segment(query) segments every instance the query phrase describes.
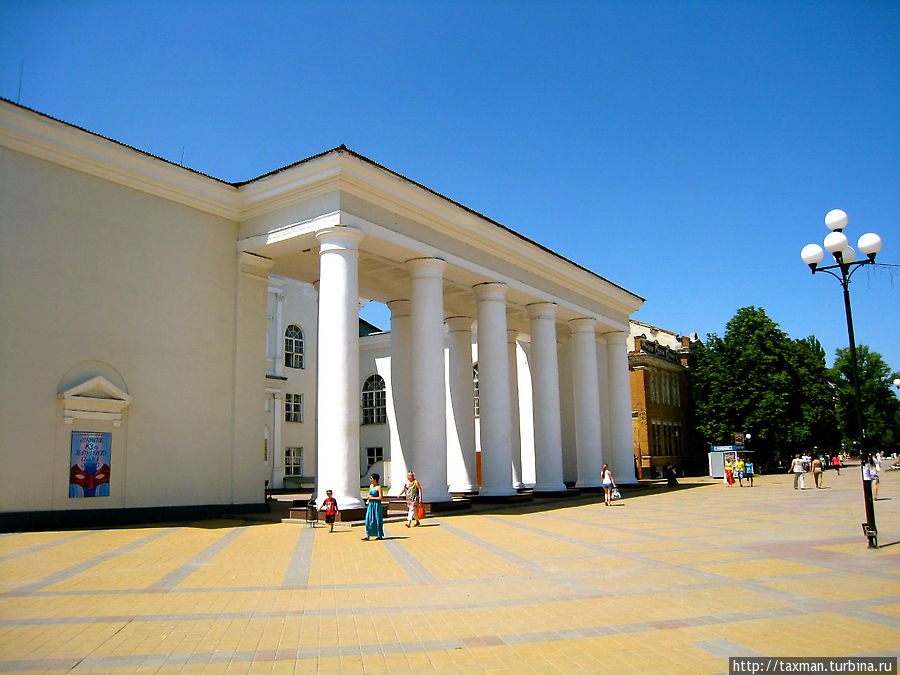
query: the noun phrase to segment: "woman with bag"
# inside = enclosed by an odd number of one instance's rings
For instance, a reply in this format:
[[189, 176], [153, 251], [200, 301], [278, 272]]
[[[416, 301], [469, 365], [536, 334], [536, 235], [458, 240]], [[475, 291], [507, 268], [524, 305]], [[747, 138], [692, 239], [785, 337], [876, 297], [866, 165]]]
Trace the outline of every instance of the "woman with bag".
[[411, 523], [415, 520], [415, 526], [420, 525], [420, 518], [424, 518], [424, 511], [423, 494], [419, 483], [416, 479], [413, 471], [408, 472], [408, 479], [399, 496], [406, 496], [408, 512], [406, 527], [411, 527]]
[[605, 504], [608, 507], [613, 499], [612, 494], [612, 490], [616, 488], [613, 476], [609, 468], [608, 464], [604, 464], [601, 474], [602, 484], [604, 490]]

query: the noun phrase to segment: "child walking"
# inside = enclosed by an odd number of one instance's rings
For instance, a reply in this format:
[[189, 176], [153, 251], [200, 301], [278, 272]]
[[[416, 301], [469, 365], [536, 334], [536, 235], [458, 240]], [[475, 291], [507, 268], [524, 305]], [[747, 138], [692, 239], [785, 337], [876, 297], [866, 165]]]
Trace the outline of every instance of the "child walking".
[[339, 510], [337, 502], [333, 495], [332, 490], [326, 490], [326, 498], [323, 502], [320, 511], [325, 509], [325, 520], [329, 527], [329, 532], [333, 532], [334, 524]]

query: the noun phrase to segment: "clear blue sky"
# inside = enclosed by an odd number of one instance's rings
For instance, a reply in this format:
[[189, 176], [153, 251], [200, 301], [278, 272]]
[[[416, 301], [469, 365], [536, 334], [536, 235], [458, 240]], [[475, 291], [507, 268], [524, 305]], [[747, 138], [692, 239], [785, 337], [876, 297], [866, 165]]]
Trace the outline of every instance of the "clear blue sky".
[[[848, 344], [840, 287], [830, 276], [811, 275], [798, 256], [802, 245], [825, 237], [824, 214], [833, 207], [848, 211], [850, 240], [874, 230], [886, 241], [879, 261], [900, 264], [900, 3], [870, 1], [586, 2], [65, 2], [0, 0], [0, 96], [170, 160], [222, 179], [242, 181], [341, 144], [468, 206], [648, 299], [636, 319], [682, 333], [719, 333], [740, 306], [759, 305], [793, 338], [816, 334], [829, 354]], [[900, 267], [860, 270], [852, 289], [857, 340], [882, 353], [893, 370], [900, 369]]]

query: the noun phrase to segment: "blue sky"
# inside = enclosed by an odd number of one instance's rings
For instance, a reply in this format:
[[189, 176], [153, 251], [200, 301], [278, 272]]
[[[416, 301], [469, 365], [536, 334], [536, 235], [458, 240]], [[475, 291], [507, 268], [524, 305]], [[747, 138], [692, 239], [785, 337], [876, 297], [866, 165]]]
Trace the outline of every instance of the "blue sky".
[[[245, 180], [342, 144], [527, 236], [647, 299], [635, 319], [681, 333], [719, 333], [740, 306], [759, 305], [792, 337], [818, 336], [829, 354], [848, 343], [839, 284], [825, 275], [811, 275], [798, 256], [804, 243], [822, 243], [825, 212], [840, 207], [850, 215], [849, 238], [874, 230], [886, 241], [879, 262], [900, 264], [900, 2], [679, 2], [190, 2], [65, 2], [0, 0], [0, 96], [224, 180]], [[892, 368], [900, 371], [900, 266], [860, 270], [851, 286], [857, 341], [882, 353]], [[370, 317], [386, 328], [383, 314]]]

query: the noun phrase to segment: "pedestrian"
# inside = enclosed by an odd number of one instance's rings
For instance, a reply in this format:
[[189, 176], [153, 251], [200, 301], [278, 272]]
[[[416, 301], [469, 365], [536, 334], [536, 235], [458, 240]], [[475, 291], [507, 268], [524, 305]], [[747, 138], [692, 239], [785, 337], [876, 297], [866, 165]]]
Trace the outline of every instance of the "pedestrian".
[[325, 510], [325, 521], [329, 526], [329, 532], [333, 532], [334, 524], [339, 510], [337, 502], [333, 495], [332, 490], [326, 490], [326, 498], [323, 502], [319, 510]]
[[871, 482], [871, 487], [874, 501], [878, 500], [879, 473], [878, 469], [878, 465], [874, 457], [870, 455], [867, 462], [863, 466], [863, 480], [867, 480]]
[[751, 488], [753, 485], [754, 471], [754, 465], [752, 460], [745, 460], [745, 475]]
[[678, 486], [676, 470], [672, 464], [668, 464], [664, 469], [664, 476], [667, 480], [668, 487], [676, 487]]
[[811, 465], [812, 471], [816, 488], [821, 489], [822, 487], [823, 463], [819, 457], [816, 457], [812, 460]]
[[738, 457], [735, 469], [736, 470], [735, 475], [739, 483], [739, 487], [743, 487], [743, 481], [745, 469], [745, 463], [742, 457]]
[[839, 455], [834, 455], [832, 459], [832, 465], [838, 476], [840, 475], [841, 461]]
[[727, 486], [729, 487], [734, 484], [734, 474], [733, 476], [734, 466], [732, 457], [730, 454], [725, 456], [724, 470], [725, 476], [725, 481]]
[[405, 496], [408, 509], [408, 513], [406, 527], [411, 527], [414, 520], [416, 526], [420, 526], [420, 521], [418, 511], [423, 505], [423, 495], [420, 484], [416, 479], [414, 471], [408, 472], [407, 481], [402, 490], [399, 496]]
[[612, 489], [616, 487], [614, 479], [611, 471], [609, 468], [608, 464], [604, 464], [601, 474], [602, 485], [604, 490], [605, 505], [609, 507], [612, 497]]
[[370, 478], [369, 496], [367, 502], [367, 507], [365, 519], [366, 536], [361, 539], [368, 541], [372, 536], [379, 540], [384, 539], [382, 501], [383, 503], [383, 488], [379, 483], [380, 475], [374, 472]]
[[805, 489], [805, 485], [803, 479], [804, 467], [804, 463], [800, 456], [801, 455], [795, 455], [788, 473], [793, 473], [794, 477], [794, 489], [798, 489], [798, 481], [800, 484], [800, 489]]

